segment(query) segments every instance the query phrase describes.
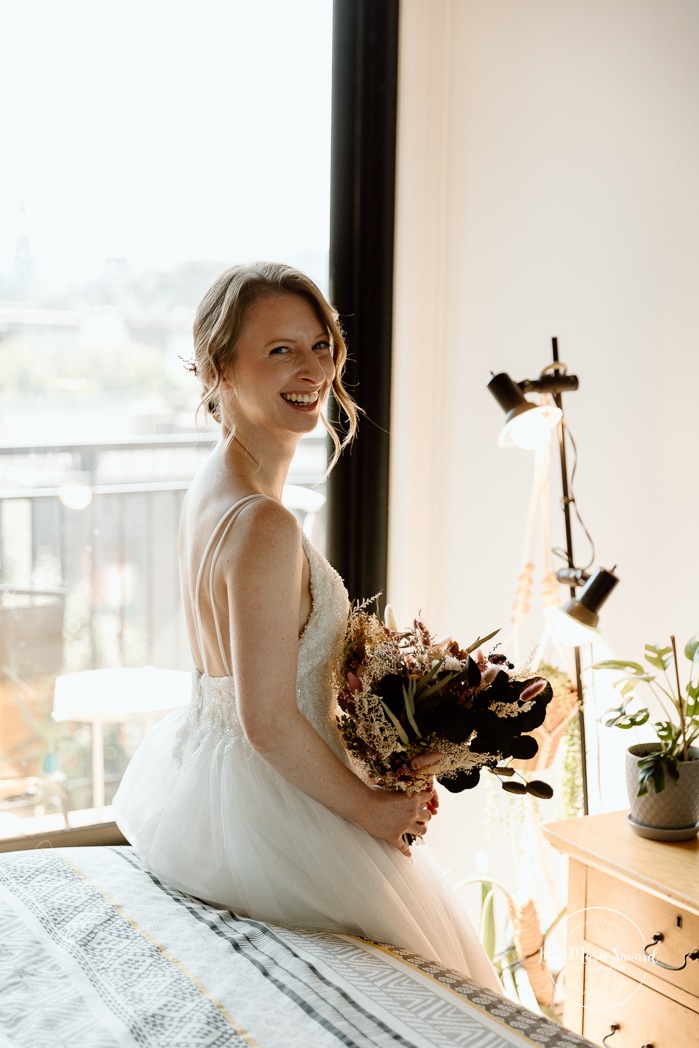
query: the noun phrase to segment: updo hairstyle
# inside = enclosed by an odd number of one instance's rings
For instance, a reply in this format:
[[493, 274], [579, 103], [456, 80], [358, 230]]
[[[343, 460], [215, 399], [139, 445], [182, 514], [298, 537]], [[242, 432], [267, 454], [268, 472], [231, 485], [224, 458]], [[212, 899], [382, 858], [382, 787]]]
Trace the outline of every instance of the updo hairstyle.
[[193, 368], [202, 385], [203, 393], [200, 403], [217, 421], [221, 421], [220, 389], [223, 376], [235, 362], [237, 342], [252, 306], [261, 299], [287, 294], [297, 294], [306, 298], [322, 320], [331, 338], [335, 372], [332, 388], [335, 397], [347, 417], [346, 433], [342, 441], [323, 415], [322, 420], [333, 441], [334, 452], [328, 469], [334, 466], [342, 450], [354, 437], [357, 427], [359, 409], [342, 384], [342, 375], [347, 355], [347, 350], [337, 313], [311, 279], [291, 266], [278, 263], [258, 262], [229, 268], [216, 279], [204, 296], [196, 312], [193, 328], [195, 357]]

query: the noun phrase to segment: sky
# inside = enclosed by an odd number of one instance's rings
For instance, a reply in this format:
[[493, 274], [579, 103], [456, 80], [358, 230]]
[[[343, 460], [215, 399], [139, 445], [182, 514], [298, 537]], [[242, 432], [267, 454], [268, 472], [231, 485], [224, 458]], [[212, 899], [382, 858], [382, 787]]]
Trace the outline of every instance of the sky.
[[257, 257], [300, 262], [306, 256], [325, 256], [328, 238], [331, 40], [332, 0], [37, 0], [0, 0], [0, 274], [11, 267], [18, 234], [28, 234], [38, 276], [53, 284], [99, 268], [107, 258], [127, 258], [136, 269], [171, 268], [188, 259], [216, 259], [228, 264]]

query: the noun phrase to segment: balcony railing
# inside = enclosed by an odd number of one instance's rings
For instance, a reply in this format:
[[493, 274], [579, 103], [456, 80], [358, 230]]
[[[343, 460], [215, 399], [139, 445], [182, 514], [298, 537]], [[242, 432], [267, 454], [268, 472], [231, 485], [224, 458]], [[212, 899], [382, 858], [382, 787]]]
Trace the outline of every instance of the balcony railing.
[[[190, 659], [179, 595], [177, 536], [182, 499], [194, 474], [211, 449], [216, 436], [174, 434], [105, 442], [0, 446], [0, 837], [3, 814], [30, 815], [53, 810], [62, 815], [91, 806], [93, 796], [91, 735], [86, 725], [57, 723], [52, 716], [55, 679], [60, 675], [101, 668], [151, 666], [172, 669], [188, 669]], [[316, 512], [324, 502], [326, 450], [324, 433], [304, 437], [292, 467], [286, 501], [308, 528], [312, 520], [314, 542], [323, 547], [323, 514]], [[136, 740], [125, 724], [112, 724], [105, 727], [104, 764], [108, 802]]]

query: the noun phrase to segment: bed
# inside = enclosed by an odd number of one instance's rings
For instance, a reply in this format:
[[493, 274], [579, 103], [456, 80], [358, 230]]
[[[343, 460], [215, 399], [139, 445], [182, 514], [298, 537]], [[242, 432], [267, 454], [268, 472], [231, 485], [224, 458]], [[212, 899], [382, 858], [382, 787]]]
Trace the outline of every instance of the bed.
[[461, 976], [415, 955], [344, 935], [297, 932], [239, 917], [164, 887], [142, 864], [129, 846], [45, 848], [0, 854], [0, 1044], [21, 1048], [61, 1045], [70, 1048], [178, 1048], [312, 1048], [384, 1046], [408, 1048], [544, 1046], [584, 1046], [589, 1042]]

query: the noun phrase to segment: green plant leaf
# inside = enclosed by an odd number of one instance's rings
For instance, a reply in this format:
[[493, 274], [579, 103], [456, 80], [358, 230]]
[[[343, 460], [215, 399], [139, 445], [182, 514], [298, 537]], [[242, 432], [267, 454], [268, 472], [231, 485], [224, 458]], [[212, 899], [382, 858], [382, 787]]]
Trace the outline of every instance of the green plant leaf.
[[666, 772], [675, 783], [679, 777], [679, 761], [676, 756], [662, 751], [656, 751], [640, 759], [638, 763], [639, 773], [639, 787], [638, 796], [645, 796], [649, 791], [651, 783], [655, 794], [662, 792], [665, 787], [665, 776]]
[[685, 716], [691, 719], [693, 719], [699, 716], [699, 681], [695, 685], [688, 684], [686, 690], [688, 697], [684, 704]]
[[661, 765], [655, 765], [652, 770], [651, 775], [651, 780], [656, 794], [660, 793], [665, 788], [665, 782], [664, 771]]
[[527, 786], [524, 782], [518, 781], [507, 781], [500, 784], [505, 792], [522, 795], [527, 793]]
[[554, 792], [552, 787], [547, 783], [541, 780], [531, 780], [527, 785], [527, 792], [533, 796], [542, 799], [549, 799], [553, 797]]
[[687, 659], [688, 659], [692, 662], [699, 662], [699, 633], [690, 638], [687, 642], [684, 649], [684, 653]]
[[657, 645], [646, 644], [644, 654], [645, 660], [658, 669], [665, 670], [672, 664], [673, 660], [672, 646], [661, 647]]
[[668, 743], [672, 745], [677, 742], [680, 735], [680, 731], [679, 727], [675, 726], [669, 721], [662, 721], [660, 722], [655, 722], [654, 727], [658, 738], [664, 743]]
[[624, 673], [630, 676], [643, 676], [646, 672], [643, 667], [639, 663], [622, 660], [611, 659], [613, 660], [604, 660], [592, 665], [592, 669], [597, 670], [616, 670]]
[[648, 721], [650, 715], [648, 710], [644, 709], [631, 713], [627, 713], [624, 706], [616, 710], [609, 711], [612, 715], [607, 718], [604, 722], [606, 727], [617, 727], [623, 729], [631, 729], [642, 725]]

